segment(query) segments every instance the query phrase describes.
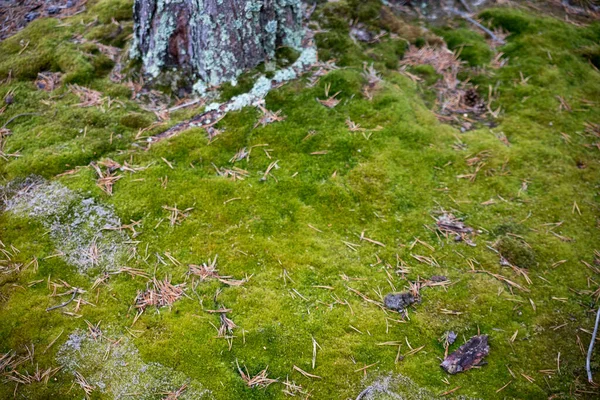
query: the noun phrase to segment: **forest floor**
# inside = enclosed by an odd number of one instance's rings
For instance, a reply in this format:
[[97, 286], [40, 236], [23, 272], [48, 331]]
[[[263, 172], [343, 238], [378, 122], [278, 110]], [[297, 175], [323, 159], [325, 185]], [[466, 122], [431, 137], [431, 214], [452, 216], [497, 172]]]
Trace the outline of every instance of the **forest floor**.
[[[460, 17], [425, 29], [417, 20], [409, 24], [377, 1], [352, 0], [320, 4], [310, 20], [320, 61], [309, 73], [268, 93], [263, 108], [248, 107], [228, 114], [209, 128], [195, 127], [149, 145], [149, 138], [204, 111], [205, 102], [179, 107], [190, 100], [149, 90], [114, 67], [132, 32], [132, 3], [126, 0], [89, 0], [84, 11], [66, 18], [37, 18], [0, 45], [0, 398], [233, 399], [302, 398], [326, 399], [527, 398], [598, 398], [599, 387], [588, 383], [584, 364], [600, 292], [600, 23], [564, 14], [542, 15], [538, 2], [481, 9], [476, 18], [498, 35], [496, 42]], [[488, 335], [490, 349], [481, 366], [451, 376], [439, 366], [444, 357], [478, 334]], [[262, 67], [211, 93], [220, 102], [247, 91], [263, 71]], [[384, 305], [385, 295], [404, 291], [417, 300], [400, 313]], [[298, 54], [282, 48], [277, 58], [280, 68], [292, 63]], [[595, 380], [600, 382], [600, 351], [598, 347], [591, 362]]]

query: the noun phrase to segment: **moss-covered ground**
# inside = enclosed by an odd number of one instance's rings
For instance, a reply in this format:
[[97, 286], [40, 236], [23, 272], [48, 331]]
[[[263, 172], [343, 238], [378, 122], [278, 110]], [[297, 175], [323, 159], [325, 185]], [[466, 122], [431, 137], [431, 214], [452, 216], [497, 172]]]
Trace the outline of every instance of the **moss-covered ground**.
[[[353, 399], [371, 382], [383, 376], [403, 375], [436, 395], [458, 388], [450, 394], [490, 399], [594, 398], [599, 390], [587, 384], [584, 365], [594, 319], [600, 278], [594, 270], [594, 251], [599, 249], [600, 132], [591, 125], [600, 123], [600, 73], [593, 63], [600, 41], [600, 23], [574, 24], [523, 9], [491, 8], [479, 13], [483, 22], [508, 33], [505, 45], [492, 50], [481, 33], [457, 20], [432, 30], [454, 49], [463, 48], [465, 72], [486, 100], [493, 90], [492, 110], [500, 110], [491, 128], [481, 123], [465, 133], [436, 119], [427, 69], [411, 70], [424, 81], [416, 83], [397, 68], [408, 42], [422, 45], [440, 37], [380, 15], [379, 2], [321, 4], [313, 17], [324, 31], [315, 36], [322, 59], [336, 58], [339, 69], [327, 73], [312, 88], [304, 78], [289, 83], [266, 96], [266, 107], [287, 117], [284, 121], [254, 128], [261, 113], [251, 108], [229, 114], [216, 126], [223, 132], [209, 143], [203, 129], [190, 129], [145, 151], [136, 139], [139, 129], [154, 123], [156, 116], [131, 99], [129, 87], [109, 81], [112, 63], [91, 41], [123, 47], [131, 30], [131, 3], [123, 0], [89, 1], [88, 12], [64, 20], [40, 19], [0, 45], [0, 99], [10, 92], [13, 100], [0, 114], [0, 124], [21, 113], [37, 113], [12, 120], [3, 151], [12, 155], [0, 160], [2, 184], [34, 174], [61, 184], [112, 209], [124, 224], [140, 220], [129, 246], [136, 246], [138, 254], [122, 264], [176, 284], [187, 281], [186, 296], [160, 311], [149, 307], [134, 324], [134, 298], [147, 284], [145, 278], [118, 274], [92, 290], [98, 271], [81, 274], [61, 258], [44, 222], [10, 212], [0, 213], [0, 241], [4, 253], [0, 281], [0, 353], [27, 354], [26, 346], [36, 348], [33, 362], [19, 366], [20, 373], [59, 366], [57, 354], [72, 332], [88, 329], [86, 320], [126, 336], [138, 350], [137, 362], [160, 364], [211, 391], [216, 399], [285, 398], [281, 382], [262, 388], [249, 388], [241, 378], [236, 361], [253, 376], [268, 366], [269, 378], [294, 381], [316, 399]], [[479, 332], [489, 334], [491, 350], [486, 365], [451, 377], [438, 366], [445, 353], [442, 337], [450, 329], [459, 335], [450, 352]], [[1, 398], [81, 398], [84, 393], [66, 368], [47, 382], [26, 385], [0, 384]], [[409, 320], [364, 300], [355, 291], [379, 302], [387, 292], [405, 290], [411, 282], [445, 274], [452, 285], [421, 289], [421, 301], [408, 310]], [[474, 247], [437, 234], [433, 217], [445, 209], [478, 230]], [[89, 162], [109, 159], [147, 169], [121, 173], [110, 197], [96, 185], [97, 175]], [[211, 261], [216, 255], [219, 274], [250, 279], [239, 287], [212, 280], [192, 283], [187, 266]], [[94, 304], [46, 311], [64, 299], [52, 297], [49, 283], [61, 280], [87, 291], [80, 297]], [[355, 43], [348, 35], [349, 19], [396, 32], [373, 44]], [[91, 88], [110, 98], [100, 106], [82, 108], [67, 86], [70, 82]], [[241, 148], [254, 146], [249, 158], [234, 164], [250, 173], [244, 181], [217, 176], [215, 167], [232, 167], [230, 160]], [[237, 324], [230, 342], [216, 335], [220, 315], [205, 311], [221, 307], [232, 310], [226, 315]], [[51, 93], [33, 85], [38, 72], [62, 71], [64, 83]], [[382, 78], [370, 100], [363, 95], [363, 62], [372, 63]], [[153, 133], [201, 111], [201, 107], [174, 111], [166, 124], [144, 133]], [[180, 224], [171, 226], [164, 206], [193, 209]], [[331, 110], [317, 102], [328, 85], [341, 102]], [[527, 271], [531, 283], [501, 263], [495, 250]], [[508, 62], [498, 70], [488, 66], [497, 50]], [[472, 179], [459, 178], [476, 172], [469, 160], [478, 154], [485, 159]], [[600, 382], [600, 355], [597, 350], [591, 367]], [[345, 121], [349, 119], [370, 132], [350, 131]], [[113, 398], [96, 387], [91, 398]], [[277, 168], [261, 180], [270, 163], [277, 160]], [[423, 263], [412, 256], [431, 257], [435, 262]], [[100, 368], [106, 360], [100, 357], [90, 365]], [[295, 366], [320, 378], [304, 377]], [[497, 277], [507, 278], [521, 287], [510, 286]], [[313, 338], [318, 344], [313, 370]], [[72, 40], [78, 34], [89, 41]], [[423, 349], [408, 355], [410, 347]]]

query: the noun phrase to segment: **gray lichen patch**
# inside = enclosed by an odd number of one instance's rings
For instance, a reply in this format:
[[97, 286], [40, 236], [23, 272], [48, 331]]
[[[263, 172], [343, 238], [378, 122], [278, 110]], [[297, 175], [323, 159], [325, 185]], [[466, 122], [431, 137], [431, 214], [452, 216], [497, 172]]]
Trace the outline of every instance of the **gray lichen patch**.
[[65, 372], [72, 374], [79, 373], [97, 391], [112, 399], [131, 399], [133, 393], [136, 399], [161, 399], [185, 386], [178, 399], [208, 399], [213, 398], [211, 392], [204, 388], [199, 382], [192, 380], [183, 373], [154, 362], [144, 362], [140, 355], [138, 350], [129, 337], [117, 333], [109, 332], [105, 335], [96, 333], [93, 337], [89, 331], [78, 330], [69, 335], [68, 339], [60, 348], [57, 355], [57, 360]]
[[[400, 374], [389, 374], [376, 377], [363, 391], [358, 394], [355, 400], [430, 400], [443, 399], [443, 396], [439, 396], [421, 387], [409, 378]], [[466, 400], [471, 399], [464, 396], [458, 396], [457, 399]]]
[[92, 198], [87, 198], [71, 190], [60, 183], [46, 181], [41, 178], [28, 178], [20, 183], [10, 183], [0, 191], [5, 194], [4, 207], [6, 211], [20, 217], [31, 218], [40, 222], [48, 229], [50, 236], [55, 243], [57, 249], [68, 263], [74, 265], [82, 273], [97, 267], [104, 271], [117, 270], [120, 262], [124, 260], [127, 252], [126, 242], [128, 237], [117, 229], [122, 225], [119, 218], [110, 207], [99, 204]]

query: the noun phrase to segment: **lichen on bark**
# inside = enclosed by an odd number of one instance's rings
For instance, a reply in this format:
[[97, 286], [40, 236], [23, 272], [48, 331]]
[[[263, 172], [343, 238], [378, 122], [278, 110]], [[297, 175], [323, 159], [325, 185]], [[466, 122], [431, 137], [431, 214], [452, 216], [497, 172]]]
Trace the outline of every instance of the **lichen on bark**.
[[130, 54], [131, 58], [141, 58], [145, 74], [161, 84], [167, 83], [173, 86], [194, 86], [199, 89], [234, 79], [244, 71], [274, 57], [276, 47], [281, 45], [300, 48], [303, 35], [301, 0], [136, 0], [134, 4], [134, 36]]

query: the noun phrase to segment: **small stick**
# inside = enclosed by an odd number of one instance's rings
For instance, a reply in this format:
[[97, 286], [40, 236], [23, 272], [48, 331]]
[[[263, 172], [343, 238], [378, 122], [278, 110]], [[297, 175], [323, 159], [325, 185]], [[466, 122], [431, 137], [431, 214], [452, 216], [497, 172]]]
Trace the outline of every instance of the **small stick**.
[[501, 44], [505, 44], [505, 41], [496, 36], [492, 31], [481, 24], [472, 18], [467, 14], [458, 10], [454, 9], [450, 9], [450, 12], [455, 14], [463, 18], [485, 32], [487, 34], [495, 41]]
[[178, 110], [182, 108], [188, 107], [199, 103], [203, 101], [204, 99], [202, 98], [198, 98], [189, 102], [178, 105], [168, 109], [167, 110], [168, 113]]
[[467, 4], [465, 0], [459, 0], [461, 4], [465, 9], [468, 13], [471, 13], [472, 11], [468, 4]]
[[39, 113], [21, 113], [23, 114], [18, 114], [9, 119], [7, 122], [5, 122], [1, 129], [3, 129], [7, 127], [11, 122], [20, 117], [25, 116], [37, 116], [42, 115]]
[[598, 328], [600, 320], [600, 307], [598, 307], [598, 309], [596, 317], [594, 330], [592, 336], [590, 343], [586, 360], [586, 368], [588, 377], [588, 381], [591, 383], [593, 382], [593, 378], [591, 370], [591, 359], [598, 330]]
[[440, 395], [441, 396], [446, 396], [460, 389], [462, 387], [459, 386], [455, 387], [455, 388], [445, 392]]
[[74, 292], [72, 297], [67, 301], [63, 303], [56, 306], [51, 307], [46, 309], [47, 312], [52, 311], [52, 310], [64, 307], [71, 303], [75, 298], [79, 292], [79, 290], [78, 288], [74, 288]]

